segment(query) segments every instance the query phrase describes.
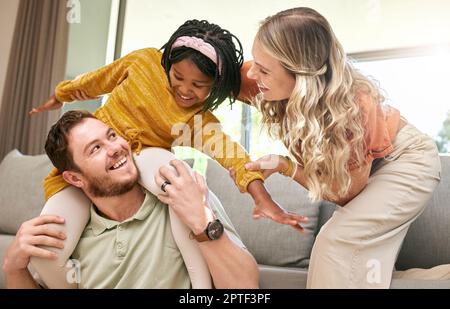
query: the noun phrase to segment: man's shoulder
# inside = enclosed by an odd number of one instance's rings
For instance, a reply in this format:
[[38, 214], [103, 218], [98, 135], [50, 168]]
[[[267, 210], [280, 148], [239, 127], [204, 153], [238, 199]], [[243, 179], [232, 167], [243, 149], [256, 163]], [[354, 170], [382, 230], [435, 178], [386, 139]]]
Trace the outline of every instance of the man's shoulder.
[[145, 198], [144, 203], [156, 203], [163, 204], [157, 197], [157, 196], [152, 193], [146, 188], [140, 185], [139, 185], [144, 193], [145, 194]]

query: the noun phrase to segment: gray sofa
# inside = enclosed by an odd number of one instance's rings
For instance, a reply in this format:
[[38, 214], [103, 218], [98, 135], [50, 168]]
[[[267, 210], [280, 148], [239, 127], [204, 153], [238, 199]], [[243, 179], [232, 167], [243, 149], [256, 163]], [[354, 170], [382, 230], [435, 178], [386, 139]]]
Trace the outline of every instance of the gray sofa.
[[[274, 175], [265, 183], [274, 198], [287, 209], [307, 216], [311, 219], [305, 226], [308, 233], [300, 234], [289, 227], [276, 224], [268, 220], [251, 220], [251, 198], [247, 195], [240, 194], [229, 178], [227, 172], [214, 161], [209, 161], [206, 176], [209, 187], [220, 199], [245, 244], [255, 257], [260, 267], [261, 272], [260, 287], [265, 288], [305, 288], [309, 258], [315, 237], [321, 227], [332, 214], [336, 206], [327, 202], [312, 203], [308, 200], [306, 191], [291, 180], [280, 175]], [[43, 204], [42, 179], [51, 170], [51, 165], [46, 156], [23, 156], [17, 151], [12, 151], [0, 165], [0, 261], [3, 261], [5, 250], [22, 222], [38, 215]], [[398, 270], [413, 268], [429, 268], [437, 265], [450, 263], [450, 156], [442, 156], [442, 180], [427, 208], [409, 230], [396, 264]], [[394, 279], [390, 288], [450, 288], [450, 280], [443, 281]], [[0, 269], [0, 288], [4, 288], [4, 276]]]

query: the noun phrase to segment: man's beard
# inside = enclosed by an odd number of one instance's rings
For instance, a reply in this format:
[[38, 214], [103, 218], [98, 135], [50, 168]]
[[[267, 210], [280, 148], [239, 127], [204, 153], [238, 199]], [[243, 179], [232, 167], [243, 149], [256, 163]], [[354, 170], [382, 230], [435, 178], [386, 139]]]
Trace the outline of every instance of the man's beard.
[[108, 177], [100, 178], [102, 177], [88, 176], [84, 174], [89, 184], [87, 191], [93, 196], [98, 198], [111, 197], [119, 196], [131, 191], [138, 182], [139, 176], [139, 171], [137, 171], [135, 178], [126, 181], [120, 182], [121, 181], [114, 182]]

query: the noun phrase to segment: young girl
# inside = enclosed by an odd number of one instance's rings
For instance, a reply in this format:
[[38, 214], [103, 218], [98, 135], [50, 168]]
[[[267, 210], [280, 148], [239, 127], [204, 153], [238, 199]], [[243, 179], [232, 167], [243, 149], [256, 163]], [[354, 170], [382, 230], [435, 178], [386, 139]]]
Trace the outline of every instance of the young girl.
[[[352, 67], [326, 19], [314, 10], [307, 8], [296, 8], [281, 12], [264, 20], [257, 34], [253, 46], [254, 63], [247, 75], [256, 81], [262, 93], [259, 98], [259, 108], [263, 115], [263, 121], [275, 136], [285, 142], [290, 154], [290, 159], [273, 155], [265, 157], [247, 165], [247, 169], [263, 172], [266, 177], [281, 170], [308, 189], [313, 199], [326, 199], [346, 207], [340, 207], [322, 228], [315, 241], [309, 266], [307, 286], [311, 288], [389, 288], [394, 264], [402, 242], [411, 223], [419, 216], [440, 180], [440, 163], [436, 146], [433, 140], [402, 119], [398, 110], [382, 105], [383, 97], [375, 84]], [[279, 158], [279, 165], [270, 169], [262, 168], [261, 163], [275, 157]]]
[[[255, 200], [255, 216], [264, 216], [301, 230], [298, 224], [304, 218], [285, 212], [271, 199], [263, 185], [261, 173], [246, 171], [244, 165], [250, 161], [248, 156], [239, 144], [230, 142], [230, 138], [220, 131], [219, 122], [211, 112], [228, 97], [232, 102], [238, 97], [248, 99], [251, 95], [254, 84], [243, 79], [243, 91], [240, 91], [241, 80], [240, 71], [242, 64], [242, 48], [239, 41], [232, 34], [216, 25], [203, 21], [191, 20], [182, 25], [171, 37], [164, 47], [164, 53], [152, 48], [135, 51], [109, 65], [70, 81], [64, 81], [57, 86], [53, 97], [39, 108], [34, 109], [31, 113], [62, 107], [62, 102], [77, 99], [87, 99], [109, 93], [107, 103], [95, 112], [95, 116], [106, 123], [129, 142], [134, 152], [139, 155], [143, 147], [159, 147], [170, 150], [180, 138], [176, 136], [180, 124], [184, 125], [182, 133], [188, 132], [188, 141], [194, 141], [196, 148], [212, 156], [223, 166], [228, 169], [232, 167], [237, 171], [236, 183], [242, 193], [248, 191]], [[57, 171], [53, 170], [45, 180], [45, 189], [46, 199], [64, 194], [68, 185]], [[65, 246], [59, 261], [65, 262], [72, 252], [88, 217], [75, 225], [76, 231], [70, 229], [67, 222], [67, 233], [75, 242]], [[214, 124], [214, 136], [207, 128]], [[45, 205], [43, 213], [49, 213], [49, 206]], [[234, 38], [239, 43], [237, 48], [233, 42]], [[152, 162], [150, 153], [148, 159], [143, 161]], [[146, 169], [141, 169], [141, 173], [146, 175]], [[73, 220], [82, 216], [75, 215]], [[144, 152], [136, 158], [144, 156]]]

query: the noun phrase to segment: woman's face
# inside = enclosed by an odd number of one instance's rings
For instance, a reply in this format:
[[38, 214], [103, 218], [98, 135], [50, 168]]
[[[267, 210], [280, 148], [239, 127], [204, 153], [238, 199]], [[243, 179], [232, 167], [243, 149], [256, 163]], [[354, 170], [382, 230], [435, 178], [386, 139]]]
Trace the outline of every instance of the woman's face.
[[264, 100], [269, 101], [275, 101], [289, 98], [295, 86], [295, 77], [284, 68], [279, 61], [268, 54], [262, 47], [258, 40], [255, 39], [252, 50], [254, 62], [247, 74], [249, 78], [256, 80], [259, 88], [263, 95]]
[[201, 72], [191, 59], [184, 59], [176, 63], [172, 64], [169, 74], [171, 82], [172, 91], [176, 102], [180, 107], [187, 108], [199, 103], [203, 103], [210, 93], [213, 83], [213, 78], [208, 76]]

